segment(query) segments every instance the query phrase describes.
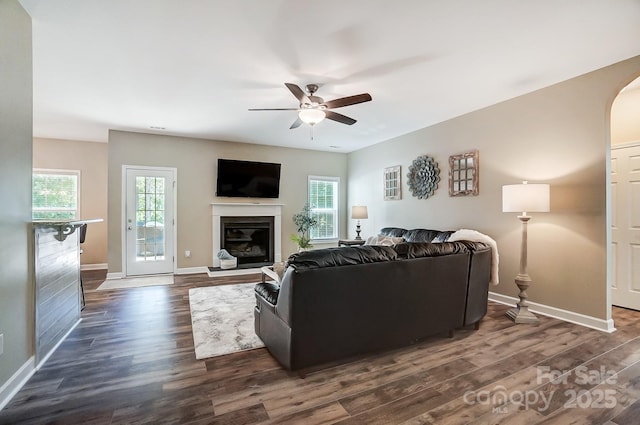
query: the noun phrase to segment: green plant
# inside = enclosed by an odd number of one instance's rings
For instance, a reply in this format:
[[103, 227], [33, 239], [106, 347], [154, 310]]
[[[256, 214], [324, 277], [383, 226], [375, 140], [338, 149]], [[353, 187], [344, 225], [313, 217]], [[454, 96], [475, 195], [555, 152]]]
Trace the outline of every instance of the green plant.
[[297, 234], [291, 235], [291, 240], [295, 242], [298, 246], [300, 248], [304, 249], [312, 247], [310, 234], [310, 230], [319, 224], [318, 219], [312, 216], [308, 201], [299, 213], [294, 214], [292, 218], [297, 230]]

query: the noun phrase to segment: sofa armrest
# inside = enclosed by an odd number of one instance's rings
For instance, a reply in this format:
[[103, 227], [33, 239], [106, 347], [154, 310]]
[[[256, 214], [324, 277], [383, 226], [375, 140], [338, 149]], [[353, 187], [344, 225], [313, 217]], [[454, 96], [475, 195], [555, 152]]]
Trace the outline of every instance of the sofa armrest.
[[491, 273], [491, 257], [492, 255], [490, 247], [478, 242], [470, 242], [467, 244], [474, 244], [474, 248], [471, 251], [471, 257], [468, 282], [467, 303], [465, 311], [465, 316], [464, 325], [476, 324], [477, 327], [479, 321], [487, 314], [488, 294], [489, 284]]
[[283, 321], [276, 313], [274, 307], [256, 293], [257, 304], [254, 310], [254, 321], [255, 331], [259, 338], [263, 341], [270, 352], [285, 368], [292, 369], [291, 356], [291, 349], [292, 331], [288, 324]]
[[280, 287], [274, 283], [269, 282], [265, 283], [260, 283], [256, 284], [254, 290], [256, 294], [260, 296], [269, 303], [274, 306], [276, 305], [279, 293]]

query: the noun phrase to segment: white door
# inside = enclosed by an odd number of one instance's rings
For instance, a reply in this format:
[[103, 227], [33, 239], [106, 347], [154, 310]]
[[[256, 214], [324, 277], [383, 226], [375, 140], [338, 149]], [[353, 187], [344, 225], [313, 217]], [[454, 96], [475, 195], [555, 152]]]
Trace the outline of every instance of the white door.
[[613, 267], [612, 286], [612, 304], [617, 306], [640, 310], [640, 144], [628, 147], [618, 148], [612, 148], [611, 154], [612, 184], [612, 263]]
[[174, 273], [174, 245], [175, 225], [174, 214], [176, 169], [133, 167], [124, 167], [126, 177], [125, 228], [126, 276], [169, 273]]

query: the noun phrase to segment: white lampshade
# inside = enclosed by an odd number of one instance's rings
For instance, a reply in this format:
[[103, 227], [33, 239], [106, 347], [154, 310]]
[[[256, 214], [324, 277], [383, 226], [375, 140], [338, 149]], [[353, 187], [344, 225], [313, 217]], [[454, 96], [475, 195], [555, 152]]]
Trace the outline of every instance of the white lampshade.
[[365, 206], [352, 206], [352, 216], [351, 214], [352, 219], [367, 219], [368, 217], [367, 207]]
[[548, 212], [550, 209], [550, 189], [548, 184], [528, 184], [526, 181], [521, 184], [509, 185], [504, 185], [502, 189], [503, 212], [522, 212], [525, 216], [527, 212]]
[[299, 112], [299, 118], [304, 122], [310, 125], [314, 125], [320, 122], [325, 119], [326, 115], [324, 111], [319, 109], [309, 108], [311, 109], [301, 109]]

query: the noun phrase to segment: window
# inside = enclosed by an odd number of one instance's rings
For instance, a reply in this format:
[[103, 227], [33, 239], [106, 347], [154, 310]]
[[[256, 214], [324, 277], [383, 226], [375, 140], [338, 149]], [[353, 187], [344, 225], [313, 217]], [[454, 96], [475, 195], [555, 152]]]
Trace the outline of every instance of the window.
[[312, 217], [317, 218], [319, 223], [315, 228], [311, 229], [311, 239], [315, 240], [324, 239], [338, 239], [338, 218], [339, 178], [335, 177], [329, 177], [309, 176], [308, 182], [309, 202]]
[[33, 219], [74, 219], [79, 218], [79, 188], [80, 172], [75, 170], [40, 170], [36, 169], [33, 173], [32, 190], [32, 215]]

